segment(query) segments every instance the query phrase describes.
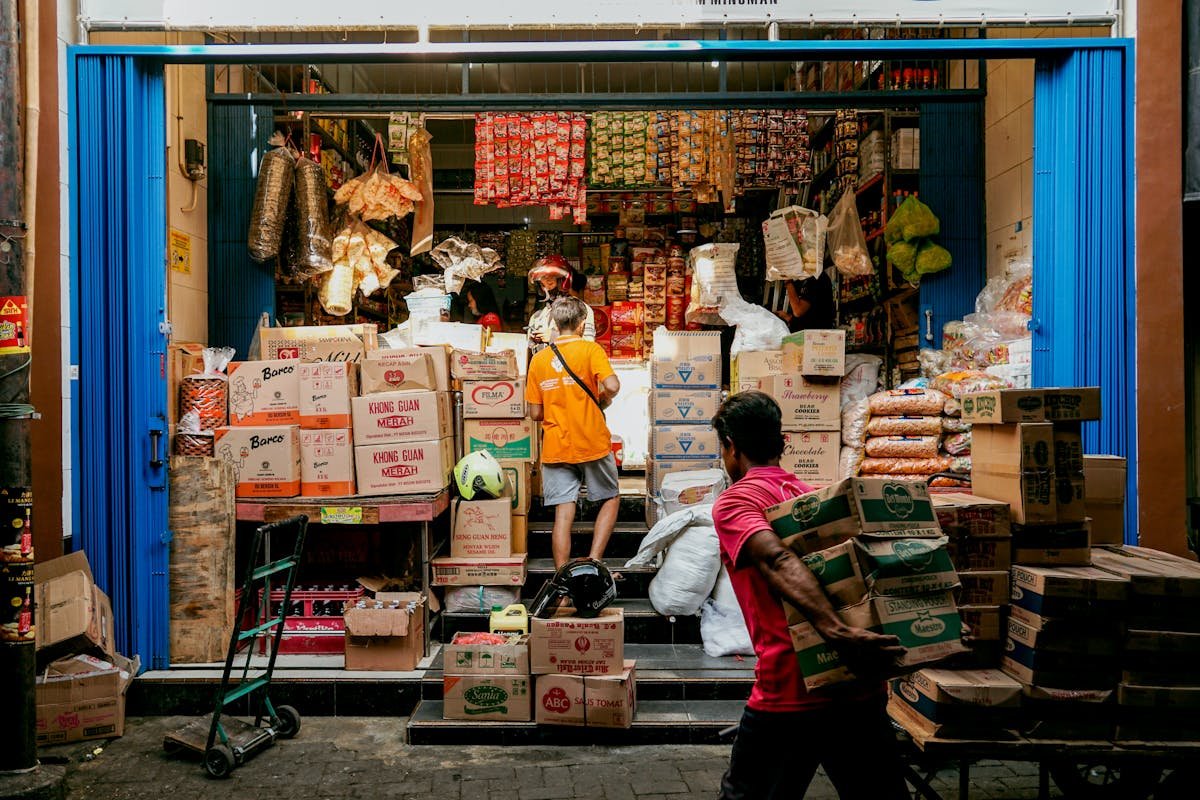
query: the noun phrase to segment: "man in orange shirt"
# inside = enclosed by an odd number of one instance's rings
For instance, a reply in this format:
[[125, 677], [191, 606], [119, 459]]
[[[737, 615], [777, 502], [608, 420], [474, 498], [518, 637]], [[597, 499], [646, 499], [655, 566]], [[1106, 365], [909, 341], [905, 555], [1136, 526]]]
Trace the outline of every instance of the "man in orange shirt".
[[589, 558], [601, 559], [614, 527], [619, 509], [618, 474], [611, 447], [611, 435], [602, 412], [619, 392], [620, 384], [601, 346], [581, 338], [588, 308], [580, 299], [566, 295], [555, 300], [548, 311], [558, 333], [549, 346], [533, 356], [528, 369], [526, 395], [531, 419], [542, 422], [542, 480], [544, 505], [556, 507], [552, 546], [556, 569], [570, 561], [571, 535], [579, 489], [586, 484], [589, 500], [603, 502], [596, 520]]

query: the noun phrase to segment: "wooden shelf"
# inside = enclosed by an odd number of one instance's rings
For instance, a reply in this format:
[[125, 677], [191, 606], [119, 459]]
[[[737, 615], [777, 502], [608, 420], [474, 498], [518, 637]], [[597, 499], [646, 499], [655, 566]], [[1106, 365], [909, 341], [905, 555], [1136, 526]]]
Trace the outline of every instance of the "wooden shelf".
[[373, 525], [387, 523], [428, 522], [435, 519], [449, 508], [449, 490], [444, 489], [435, 494], [329, 498], [239, 498], [236, 504], [237, 519], [241, 521], [260, 522], [273, 522], [301, 514], [308, 515], [310, 524], [322, 524], [322, 509], [361, 509], [361, 521], [346, 524]]
[[866, 242], [869, 243], [880, 237], [884, 235], [885, 229], [882, 227], [866, 235]]
[[877, 173], [856, 189], [856, 195], [860, 196], [870, 190], [878, 186], [882, 186], [884, 175], [883, 171]]

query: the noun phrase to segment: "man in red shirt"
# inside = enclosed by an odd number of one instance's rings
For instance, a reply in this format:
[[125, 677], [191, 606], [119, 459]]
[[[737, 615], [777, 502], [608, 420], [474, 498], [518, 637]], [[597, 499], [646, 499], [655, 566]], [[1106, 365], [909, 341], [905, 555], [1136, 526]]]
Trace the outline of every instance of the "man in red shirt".
[[[780, 800], [803, 797], [819, 764], [843, 798], [881, 800], [908, 798], [895, 736], [887, 716], [882, 680], [862, 677], [876, 675], [904, 651], [897, 638], [846, 625], [836, 613], [815, 577], [795, 553], [784, 545], [765, 518], [764, 509], [812, 490], [809, 486], [778, 466], [783, 447], [780, 406], [769, 396], [760, 392], [742, 392], [727, 398], [712, 421], [720, 439], [722, 459], [733, 485], [719, 496], [712, 512], [723, 559], [744, 615], [757, 658], [756, 679], [733, 746], [730, 767], [722, 782], [721, 800]], [[811, 694], [805, 689], [786, 622], [783, 599], [800, 610], [861, 680]]]

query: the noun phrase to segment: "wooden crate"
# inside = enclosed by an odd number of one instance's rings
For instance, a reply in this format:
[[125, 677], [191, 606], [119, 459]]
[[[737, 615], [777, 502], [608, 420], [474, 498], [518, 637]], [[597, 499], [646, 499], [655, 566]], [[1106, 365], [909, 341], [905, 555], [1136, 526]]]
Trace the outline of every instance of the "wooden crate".
[[215, 458], [176, 456], [170, 460], [170, 501], [169, 522], [172, 534], [169, 569], [170, 619], [169, 623], [170, 659], [172, 663], [206, 663], [224, 661], [234, 620], [235, 608], [235, 533], [236, 527], [235, 488], [236, 479], [232, 465]]

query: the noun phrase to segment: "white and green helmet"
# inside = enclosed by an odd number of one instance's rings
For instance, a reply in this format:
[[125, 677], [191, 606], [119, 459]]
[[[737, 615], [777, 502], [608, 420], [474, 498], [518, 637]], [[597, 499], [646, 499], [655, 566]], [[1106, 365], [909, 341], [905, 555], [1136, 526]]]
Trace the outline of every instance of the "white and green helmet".
[[477, 451], [464, 456], [455, 466], [454, 475], [460, 496], [466, 500], [497, 498], [503, 496], [506, 486], [506, 479], [502, 467], [492, 454], [486, 451]]

